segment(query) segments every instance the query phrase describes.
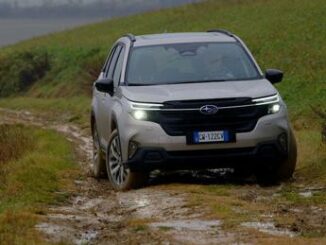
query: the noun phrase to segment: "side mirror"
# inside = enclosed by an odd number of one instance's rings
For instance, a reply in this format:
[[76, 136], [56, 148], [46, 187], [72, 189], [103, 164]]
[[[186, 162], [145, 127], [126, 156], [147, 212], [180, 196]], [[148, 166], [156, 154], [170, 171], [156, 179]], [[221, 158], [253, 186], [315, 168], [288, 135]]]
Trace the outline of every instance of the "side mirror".
[[267, 69], [265, 73], [265, 78], [271, 82], [273, 84], [281, 82], [283, 78], [283, 72], [279, 70], [275, 69]]
[[95, 86], [98, 91], [106, 93], [112, 94], [114, 89], [113, 80], [111, 79], [100, 79], [95, 82]]

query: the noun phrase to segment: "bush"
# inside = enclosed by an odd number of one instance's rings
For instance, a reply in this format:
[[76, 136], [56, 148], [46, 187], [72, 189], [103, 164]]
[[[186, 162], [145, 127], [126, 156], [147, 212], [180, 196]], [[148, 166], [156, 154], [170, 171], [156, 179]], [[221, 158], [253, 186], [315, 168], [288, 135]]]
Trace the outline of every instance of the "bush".
[[26, 91], [30, 88], [33, 83], [43, 78], [50, 69], [50, 61], [49, 56], [47, 52], [42, 50], [36, 50], [32, 51], [24, 51], [15, 53], [11, 56], [3, 57], [0, 60], [0, 95], [2, 97], [11, 95]]

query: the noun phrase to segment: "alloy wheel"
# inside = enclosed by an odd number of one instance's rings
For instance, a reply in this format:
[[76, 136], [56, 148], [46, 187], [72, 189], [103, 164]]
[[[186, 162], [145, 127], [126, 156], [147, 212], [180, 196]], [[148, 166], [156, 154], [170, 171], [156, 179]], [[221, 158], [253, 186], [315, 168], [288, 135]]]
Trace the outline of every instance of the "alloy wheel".
[[120, 141], [118, 136], [116, 136], [112, 141], [110, 146], [109, 153], [109, 164], [110, 172], [112, 179], [115, 183], [115, 184], [119, 186], [123, 185], [126, 180], [129, 173], [129, 169], [125, 168], [125, 166], [123, 165], [121, 153]]

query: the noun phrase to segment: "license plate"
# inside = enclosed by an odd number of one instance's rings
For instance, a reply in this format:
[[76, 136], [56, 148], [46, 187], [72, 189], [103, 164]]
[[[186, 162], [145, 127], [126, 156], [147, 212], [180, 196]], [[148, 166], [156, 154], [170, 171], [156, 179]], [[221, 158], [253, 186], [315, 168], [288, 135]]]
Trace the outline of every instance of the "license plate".
[[200, 131], [196, 131], [194, 132], [193, 133], [193, 142], [196, 143], [205, 143], [224, 142], [229, 142], [230, 140], [230, 136], [228, 131], [206, 131], [202, 132]]

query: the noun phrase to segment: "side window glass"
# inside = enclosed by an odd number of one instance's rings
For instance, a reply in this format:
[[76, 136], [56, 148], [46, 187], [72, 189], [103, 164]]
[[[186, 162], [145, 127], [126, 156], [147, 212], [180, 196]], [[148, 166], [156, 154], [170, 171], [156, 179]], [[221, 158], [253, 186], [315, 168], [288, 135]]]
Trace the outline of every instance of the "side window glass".
[[119, 56], [116, 67], [114, 73], [113, 79], [114, 83], [114, 85], [116, 88], [119, 84], [121, 76], [121, 74], [123, 63], [125, 51], [125, 48], [122, 48], [122, 49]]
[[106, 77], [109, 78], [113, 78], [113, 74], [117, 61], [118, 57], [122, 47], [121, 46], [117, 46], [110, 62], [109, 67], [106, 73]]
[[111, 51], [108, 57], [107, 58], [105, 63], [102, 69], [102, 72], [106, 74], [108, 70], [110, 62], [111, 61], [116, 49], [116, 47], [114, 47]]

